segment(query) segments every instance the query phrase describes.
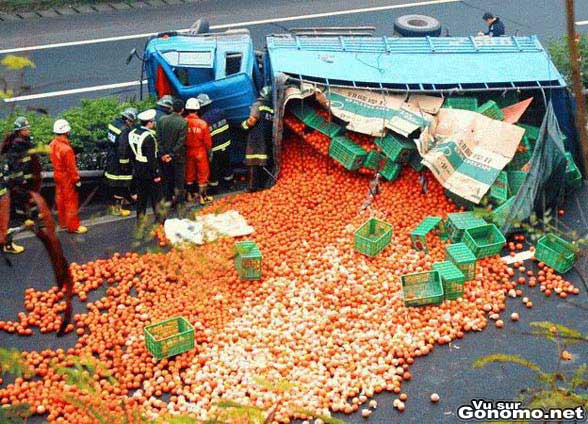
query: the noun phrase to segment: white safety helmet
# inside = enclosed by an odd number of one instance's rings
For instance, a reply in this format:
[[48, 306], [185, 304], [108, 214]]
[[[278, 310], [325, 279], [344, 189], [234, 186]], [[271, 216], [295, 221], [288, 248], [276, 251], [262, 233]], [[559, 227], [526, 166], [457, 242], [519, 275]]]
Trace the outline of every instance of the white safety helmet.
[[71, 129], [70, 125], [67, 120], [63, 119], [59, 119], [55, 121], [53, 128], [53, 133], [58, 134], [65, 134], [70, 133]]
[[195, 111], [201, 110], [200, 109], [200, 103], [198, 99], [196, 98], [190, 98], [186, 101], [185, 108], [186, 110]]

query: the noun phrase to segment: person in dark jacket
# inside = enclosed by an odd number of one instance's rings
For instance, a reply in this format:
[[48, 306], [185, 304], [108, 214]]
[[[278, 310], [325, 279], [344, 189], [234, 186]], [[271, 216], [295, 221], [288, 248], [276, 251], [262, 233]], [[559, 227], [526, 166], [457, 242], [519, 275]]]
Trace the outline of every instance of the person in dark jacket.
[[111, 192], [112, 202], [110, 210], [113, 215], [121, 216], [125, 217], [130, 215], [130, 211], [123, 206], [129, 203], [131, 195], [130, 190], [132, 179], [132, 171], [129, 165], [129, 158], [119, 156], [122, 150], [121, 145], [128, 144], [127, 136], [133, 127], [137, 118], [138, 111], [134, 108], [128, 108], [123, 111], [120, 117], [116, 118], [108, 127], [106, 150], [107, 150], [105, 177]]
[[197, 96], [200, 103], [200, 117], [209, 124], [212, 141], [212, 158], [210, 162], [210, 176], [208, 184], [211, 189], [218, 192], [220, 181], [221, 179], [227, 186], [233, 182], [234, 177], [231, 165], [229, 149], [231, 145], [231, 137], [229, 124], [224, 111], [214, 106], [212, 101], [207, 94], [201, 94]]
[[6, 136], [0, 148], [0, 153], [2, 165], [0, 169], [0, 246], [5, 253], [19, 254], [25, 249], [13, 242], [7, 234], [10, 218], [10, 212], [13, 208], [18, 221], [24, 221], [26, 225], [32, 225], [34, 221], [31, 220], [34, 209], [31, 205], [29, 191], [39, 191], [41, 182], [39, 177], [41, 169], [40, 162], [37, 155], [32, 152], [34, 145], [30, 132], [30, 125], [26, 117], [18, 117], [14, 123], [13, 132]]
[[483, 36], [481, 35], [486, 35], [492, 37], [499, 37], [505, 35], [505, 27], [503, 23], [499, 17], [495, 17], [492, 13], [487, 12], [483, 15], [483, 19], [488, 25], [488, 32], [481, 32], [477, 35]]
[[170, 114], [161, 118], [156, 127], [157, 133], [157, 139], [160, 144], [160, 163], [162, 174], [164, 194], [167, 201], [178, 208], [178, 214], [183, 214], [184, 202], [184, 198], [186, 151], [185, 146], [186, 140], [186, 136], [188, 129], [186, 121], [182, 115], [184, 111], [184, 101], [180, 99], [175, 99], [173, 105], [173, 112]]
[[263, 188], [265, 179], [264, 168], [268, 162], [273, 136], [273, 129], [274, 111], [272, 103], [270, 87], [266, 86], [261, 90], [259, 99], [252, 105], [249, 118], [241, 123], [243, 130], [249, 131], [246, 150], [245, 164], [249, 169], [249, 174], [248, 191], [251, 192], [257, 191]]
[[158, 146], [154, 130], [156, 113], [154, 109], [149, 109], [139, 114], [140, 127], [133, 129], [128, 135], [128, 141], [131, 152], [131, 160], [133, 163], [133, 178], [136, 182], [137, 196], [137, 217], [140, 227], [144, 224], [147, 206], [147, 202], [150, 202], [158, 220], [161, 224], [165, 220], [162, 205], [163, 196], [162, 189], [162, 182], [158, 154]]

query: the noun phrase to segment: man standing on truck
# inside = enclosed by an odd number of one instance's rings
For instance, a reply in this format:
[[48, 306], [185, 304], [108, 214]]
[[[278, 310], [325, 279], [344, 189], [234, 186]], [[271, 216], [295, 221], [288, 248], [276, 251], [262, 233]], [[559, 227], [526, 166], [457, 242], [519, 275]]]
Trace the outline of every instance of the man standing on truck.
[[484, 33], [484, 32], [477, 33], [480, 36], [486, 35], [492, 37], [499, 37], [505, 35], [505, 27], [503, 23], [499, 17], [494, 17], [493, 13], [487, 12], [483, 14], [483, 19], [488, 25], [488, 31]]
[[139, 114], [140, 127], [134, 129], [128, 135], [128, 140], [129, 146], [132, 152], [131, 157], [133, 164], [133, 178], [135, 182], [137, 190], [137, 217], [140, 228], [144, 223], [148, 201], [150, 202], [157, 219], [159, 223], [163, 223], [164, 219], [162, 204], [163, 195], [162, 190], [162, 180], [160, 170], [160, 164], [158, 156], [158, 147], [154, 132], [156, 113], [155, 109], [149, 109]]
[[263, 188], [265, 179], [264, 172], [264, 168], [268, 162], [268, 155], [271, 151], [271, 146], [273, 134], [273, 128], [274, 112], [271, 95], [271, 88], [268, 86], [264, 86], [261, 91], [258, 100], [252, 105], [249, 118], [241, 123], [243, 130], [249, 131], [246, 150], [245, 164], [249, 169], [249, 174], [248, 191], [251, 192], [257, 191]]
[[129, 159], [120, 156], [121, 148], [121, 144], [128, 144], [127, 136], [134, 125], [137, 118], [138, 111], [134, 108], [126, 108], [112, 123], [108, 125], [107, 142], [106, 147], [107, 151], [105, 175], [110, 191], [112, 203], [110, 209], [112, 215], [125, 217], [130, 215], [130, 211], [123, 206], [130, 203], [130, 187], [132, 180], [132, 173], [129, 163]]
[[186, 153], [185, 146], [188, 127], [186, 121], [182, 115], [184, 111], [184, 102], [180, 99], [175, 99], [173, 103], [173, 112], [170, 114], [161, 118], [157, 125], [157, 139], [160, 144], [160, 160], [163, 182], [163, 188], [166, 201], [177, 207], [178, 214], [183, 216], [184, 210], [184, 196]]
[[195, 187], [194, 182], [198, 181], [199, 204], [204, 205], [212, 201], [212, 197], [208, 195], [207, 190], [209, 175], [209, 156], [212, 146], [212, 141], [209, 127], [207, 123], [202, 119], [197, 114], [200, 109], [200, 102], [195, 98], [189, 98], [186, 103], [186, 109], [188, 113], [186, 120], [188, 127], [188, 134], [186, 138], [186, 180], [188, 190], [191, 200], [195, 194]]
[[212, 101], [207, 94], [198, 94], [197, 98], [200, 104], [200, 115], [204, 121], [206, 121], [209, 126], [212, 139], [212, 158], [210, 161], [210, 177], [208, 183], [212, 190], [218, 191], [219, 185], [221, 178], [227, 186], [232, 182], [234, 177], [231, 165], [229, 149], [231, 142], [230, 128], [224, 111], [213, 106]]

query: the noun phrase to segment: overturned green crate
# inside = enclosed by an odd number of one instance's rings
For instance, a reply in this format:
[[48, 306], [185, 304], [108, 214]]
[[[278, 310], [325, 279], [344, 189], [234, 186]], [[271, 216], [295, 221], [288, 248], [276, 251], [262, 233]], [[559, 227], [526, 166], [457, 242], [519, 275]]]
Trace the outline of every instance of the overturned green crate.
[[565, 181], [566, 191], [574, 191], [580, 189], [582, 186], [582, 176], [580, 171], [574, 160], [572, 155], [570, 152], [566, 152], [565, 155], [567, 163], [566, 164]]
[[509, 180], [508, 175], [506, 171], [501, 171], [498, 175], [495, 181], [490, 188], [490, 199], [497, 205], [501, 205], [508, 200], [509, 188]]
[[381, 162], [384, 160], [384, 156], [379, 152], [376, 150], [371, 150], [371, 151], [367, 153], [367, 155], [363, 164], [363, 168], [364, 167], [371, 170], [377, 171], [380, 167]]
[[478, 108], [478, 99], [474, 97], [447, 97], [443, 105], [444, 108], [455, 109], [459, 109], [472, 111], [476, 111]]
[[392, 181], [398, 178], [399, 175], [402, 168], [402, 165], [391, 160], [387, 159], [384, 166], [378, 172], [388, 181]]
[[527, 171], [513, 170], [508, 170], [508, 178], [509, 192], [511, 196], [516, 196], [524, 183], [528, 175]]
[[510, 214], [511, 209], [516, 197], [512, 196], [504, 203], [498, 207], [494, 209], [491, 215], [492, 222], [493, 222], [500, 226], [504, 225], [507, 219]]
[[504, 115], [502, 111], [496, 102], [490, 100], [479, 107], [476, 111], [488, 117], [493, 119], [502, 121], [504, 119]]
[[158, 360], [177, 355], [193, 349], [195, 345], [194, 340], [194, 329], [188, 320], [182, 317], [176, 317], [145, 327], [144, 332], [146, 346], [150, 353]]
[[415, 306], [422, 306], [434, 304], [439, 304], [443, 302], [444, 296], [443, 288], [440, 275], [438, 271], [423, 272], [410, 274], [401, 276], [401, 280], [403, 291], [403, 296], [405, 305], [410, 307]]
[[466, 245], [478, 259], [496, 255], [501, 252], [506, 240], [501, 231], [493, 224], [487, 224], [476, 227], [466, 229], [464, 233], [463, 241]]
[[301, 121], [305, 123], [314, 119], [318, 116], [315, 110], [311, 107], [301, 105], [303, 106], [292, 106], [289, 110], [292, 114]]
[[433, 264], [432, 269], [439, 272], [442, 282], [445, 300], [454, 300], [463, 296], [465, 279], [463, 272], [451, 261], [445, 261]]
[[388, 158], [394, 162], [405, 163], [409, 161], [413, 151], [417, 150], [414, 142], [400, 138], [391, 134], [387, 134], [386, 136], [376, 139], [375, 144], [380, 147], [382, 151]]
[[449, 237], [452, 242], [459, 242], [463, 239], [464, 231], [468, 228], [475, 227], [486, 224], [484, 219], [475, 215], [471, 210], [467, 212], [455, 213], [449, 213], [446, 223], [446, 229]]
[[524, 149], [523, 151], [517, 151], [511, 161], [507, 166], [507, 170], [520, 170], [531, 160], [533, 153], [533, 147], [530, 141], [524, 136], [520, 143]]
[[342, 133], [344, 129], [339, 125], [335, 123], [330, 122], [320, 115], [316, 113], [313, 117], [312, 115], [303, 121], [308, 126], [315, 129], [328, 137], [332, 138]]
[[477, 259], [471, 250], [463, 243], [457, 243], [446, 246], [446, 252], [445, 259], [454, 263], [464, 275], [466, 282], [475, 278]]
[[535, 126], [524, 124], [518, 124], [516, 125], [524, 129], [525, 129], [524, 137], [530, 142], [531, 146], [534, 146], [539, 137], [540, 132], [540, 128]]
[[354, 247], [358, 252], [370, 257], [374, 257], [380, 253], [390, 244], [392, 235], [392, 226], [384, 221], [381, 221], [375, 218], [371, 218], [356, 230], [354, 237]]
[[565, 273], [572, 268], [577, 258], [574, 246], [569, 242], [553, 234], [549, 233], [543, 236], [539, 239], [536, 247], [535, 256], [536, 259], [544, 263], [559, 273]]
[[441, 233], [442, 218], [429, 216], [419, 223], [419, 224], [410, 234], [411, 239], [413, 247], [415, 250], [428, 252], [427, 235], [431, 232], [435, 230], [437, 233]]
[[261, 278], [262, 274], [262, 255], [256, 243], [252, 241], [243, 241], [235, 244], [235, 254], [234, 259], [235, 267], [241, 279], [246, 280], [257, 280]]
[[367, 152], [348, 138], [343, 136], [339, 136], [332, 139], [329, 148], [329, 156], [341, 164], [348, 170], [356, 170], [361, 168], [367, 155]]

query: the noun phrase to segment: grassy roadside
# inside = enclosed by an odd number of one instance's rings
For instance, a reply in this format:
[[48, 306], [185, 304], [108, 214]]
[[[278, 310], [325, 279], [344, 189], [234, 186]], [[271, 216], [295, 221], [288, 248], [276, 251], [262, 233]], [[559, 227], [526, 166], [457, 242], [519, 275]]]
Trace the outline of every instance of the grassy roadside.
[[0, 11], [9, 13], [12, 12], [24, 12], [44, 10], [56, 7], [64, 7], [80, 5], [93, 5], [101, 3], [107, 3], [111, 0], [76, 0], [72, 1], [62, 0], [0, 0]]

